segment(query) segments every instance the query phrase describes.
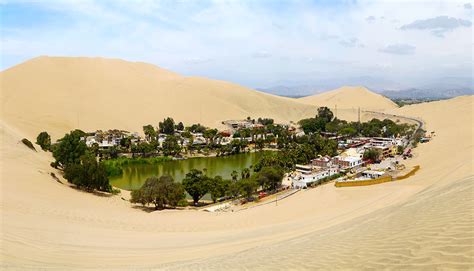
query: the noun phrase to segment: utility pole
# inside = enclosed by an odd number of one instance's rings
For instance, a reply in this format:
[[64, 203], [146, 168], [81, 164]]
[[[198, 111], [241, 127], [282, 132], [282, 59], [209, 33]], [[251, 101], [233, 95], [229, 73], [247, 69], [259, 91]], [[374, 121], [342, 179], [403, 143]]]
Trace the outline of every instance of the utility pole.
[[335, 106], [335, 118], [337, 118], [337, 103]]
[[360, 125], [360, 106], [358, 109], [358, 121]]

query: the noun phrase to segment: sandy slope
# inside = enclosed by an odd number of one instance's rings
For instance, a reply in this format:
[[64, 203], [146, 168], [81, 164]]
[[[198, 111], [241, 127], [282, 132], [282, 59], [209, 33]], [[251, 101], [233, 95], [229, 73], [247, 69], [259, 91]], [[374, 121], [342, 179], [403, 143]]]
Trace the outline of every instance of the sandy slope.
[[338, 188], [328, 185], [298, 193], [294, 196], [279, 202], [278, 206], [268, 205], [236, 213], [214, 214], [190, 211], [171, 211], [147, 213], [133, 208], [119, 197], [104, 198], [76, 191], [53, 180], [48, 174], [53, 170], [48, 166], [51, 158], [47, 153], [30, 151], [18, 141], [32, 130], [23, 128], [36, 119], [26, 121], [18, 127], [7, 121], [1, 122], [1, 188], [0, 208], [1, 220], [0, 267], [4, 269], [49, 267], [61, 270], [90, 268], [109, 269], [149, 269], [153, 268], [186, 269], [239, 269], [243, 267], [261, 269], [312, 269], [319, 267], [327, 269], [372, 267], [411, 268], [474, 268], [473, 173], [473, 96], [388, 110], [395, 114], [420, 117], [426, 120], [427, 129], [436, 131], [437, 136], [433, 141], [416, 149], [415, 158], [407, 162], [409, 167], [418, 163], [422, 169], [413, 177], [405, 181], [358, 188]]
[[217, 126], [224, 120], [251, 117], [271, 117], [279, 121], [297, 121], [303, 116], [314, 115], [315, 108], [292, 99], [275, 96], [259, 92], [227, 82], [194, 77], [184, 77], [149, 64], [123, 61], [115, 59], [93, 58], [37, 57], [0, 73], [2, 112], [2, 118], [31, 135], [36, 135], [45, 128], [55, 136], [61, 136], [67, 131], [77, 128], [88, 130], [116, 128], [134, 131], [141, 131], [144, 124], [156, 124], [168, 115], [187, 124], [199, 122], [211, 126]]
[[316, 106], [327, 106], [336, 113], [336, 105], [337, 107], [337, 114], [339, 118], [351, 120], [356, 120], [358, 116], [358, 107], [362, 111], [366, 110], [379, 111], [384, 111], [389, 109], [393, 109], [398, 107], [393, 101], [383, 96], [370, 91], [364, 87], [356, 86], [345, 86], [334, 90], [311, 96], [300, 98], [298, 100], [304, 103]]

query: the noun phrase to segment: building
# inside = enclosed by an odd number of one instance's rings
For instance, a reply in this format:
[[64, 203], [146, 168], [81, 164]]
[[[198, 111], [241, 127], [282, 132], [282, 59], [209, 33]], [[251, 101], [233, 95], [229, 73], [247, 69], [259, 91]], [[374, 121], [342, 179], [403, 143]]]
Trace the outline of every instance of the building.
[[385, 173], [384, 171], [366, 170], [361, 173], [362, 178], [373, 179], [379, 178], [383, 176]]
[[331, 157], [327, 156], [322, 156], [324, 157], [319, 157], [311, 161], [311, 164], [316, 167], [320, 167], [324, 168], [332, 166], [332, 161]]
[[89, 148], [95, 145], [102, 149], [106, 149], [111, 147], [120, 145], [121, 140], [130, 136], [129, 132], [121, 130], [110, 130], [106, 131], [98, 130], [95, 132], [89, 133], [89, 135], [81, 138]]
[[313, 183], [319, 183], [319, 181], [325, 178], [330, 177], [334, 175], [339, 173], [339, 169], [336, 167], [324, 168], [326, 169], [309, 166], [297, 165], [297, 171], [293, 173], [291, 177], [292, 183], [293, 188], [307, 188], [307, 186]]
[[355, 156], [338, 156], [334, 159], [333, 163], [343, 169], [350, 169], [357, 168], [363, 165], [363, 161], [361, 157]]
[[367, 148], [371, 148], [379, 150], [382, 156], [382, 158], [386, 158], [397, 154], [397, 147], [398, 145], [396, 140], [392, 138], [388, 138], [374, 137], [375, 138], [371, 138], [369, 144], [366, 145]]

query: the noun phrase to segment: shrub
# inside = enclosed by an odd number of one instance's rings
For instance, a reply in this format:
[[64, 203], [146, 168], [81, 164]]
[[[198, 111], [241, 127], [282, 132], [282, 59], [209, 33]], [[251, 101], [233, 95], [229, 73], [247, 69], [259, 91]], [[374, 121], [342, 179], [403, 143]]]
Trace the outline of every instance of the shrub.
[[80, 158], [81, 162], [76, 164], [71, 163], [67, 164], [64, 170], [64, 177], [71, 183], [87, 191], [100, 190], [98, 191], [111, 192], [113, 188], [110, 186], [105, 166], [101, 163], [98, 163], [95, 157], [92, 154], [88, 153]]
[[188, 172], [182, 182], [183, 185], [186, 191], [190, 194], [193, 199], [194, 204], [197, 205], [199, 199], [203, 197], [209, 190], [209, 184], [208, 177], [204, 175], [202, 171], [194, 169], [192, 169], [189, 173]]
[[179, 183], [174, 182], [173, 178], [169, 176], [162, 176], [159, 178], [155, 177], [151, 177], [146, 180], [144, 184], [140, 189], [132, 191], [131, 196], [131, 203], [139, 203], [143, 205], [154, 204], [156, 209], [162, 209], [166, 206], [175, 207], [179, 204], [183, 204], [182, 202], [185, 198], [185, 194], [183, 186]]
[[230, 180], [226, 180], [224, 179], [220, 176], [215, 176], [214, 178], [210, 178], [209, 181], [209, 191], [211, 195], [211, 199], [212, 199], [214, 203], [217, 202], [218, 199], [223, 197], [228, 193], [231, 182]]
[[239, 181], [238, 184], [241, 194], [247, 199], [253, 198], [252, 197], [252, 195], [256, 193], [258, 186], [258, 182], [253, 178], [247, 178], [249, 179], [244, 179]]
[[278, 167], [264, 167], [258, 172], [253, 176], [260, 186], [265, 190], [273, 190], [271, 191], [278, 189], [281, 185], [284, 173], [282, 169]]
[[177, 205], [179, 207], [187, 207], [189, 204], [187, 200], [185, 199], [183, 199], [179, 201]]
[[85, 143], [80, 139], [86, 134], [79, 130], [75, 130], [67, 134], [59, 140], [59, 143], [54, 145], [52, 149], [53, 153], [53, 156], [56, 160], [56, 165], [64, 167], [69, 164], [77, 164], [81, 162], [81, 157], [86, 153], [87, 147]]
[[43, 131], [37, 136], [36, 143], [37, 144], [40, 146], [41, 146], [42, 150], [46, 151], [50, 150], [51, 144], [51, 138], [49, 134], [47, 132]]
[[116, 195], [120, 194], [121, 192], [121, 190], [116, 188], [112, 188], [111, 190], [111, 194]]
[[36, 150], [33, 144], [28, 139], [24, 138], [20, 141], [30, 149], [36, 151]]

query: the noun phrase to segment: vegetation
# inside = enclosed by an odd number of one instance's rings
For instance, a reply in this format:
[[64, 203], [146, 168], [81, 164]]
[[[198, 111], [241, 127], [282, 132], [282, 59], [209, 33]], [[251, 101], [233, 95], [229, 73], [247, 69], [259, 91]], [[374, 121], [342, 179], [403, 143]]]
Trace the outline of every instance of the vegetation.
[[171, 135], [174, 134], [175, 130], [175, 123], [173, 119], [169, 117], [165, 119], [164, 120], [163, 122], [159, 122], [159, 129], [160, 133]]
[[328, 182], [332, 180], [339, 179], [337, 178], [341, 177], [345, 175], [341, 173], [338, 173], [333, 175], [325, 177], [316, 182], [312, 183], [311, 182], [311, 186], [315, 186], [323, 184]]
[[120, 157], [115, 159], [111, 159], [102, 161], [102, 162], [106, 168], [107, 173], [109, 177], [114, 176], [120, 176], [123, 172], [123, 167], [128, 165], [145, 164], [155, 164], [173, 160], [172, 158], [167, 156], [160, 156], [156, 157], [142, 158], [140, 157], [136, 158], [132, 158]]
[[87, 147], [80, 137], [86, 136], [84, 132], [80, 130], [74, 130], [67, 134], [62, 138], [58, 140], [58, 143], [52, 146], [53, 156], [55, 159], [54, 165], [56, 166], [65, 167], [69, 164], [79, 164], [81, 161], [81, 157], [86, 153]]
[[214, 203], [219, 199], [229, 194], [229, 190], [231, 185], [231, 181], [229, 180], [224, 179], [220, 176], [216, 176], [213, 178], [209, 178], [209, 192]]
[[189, 173], [188, 172], [182, 182], [183, 186], [186, 191], [192, 198], [195, 206], [199, 201], [209, 190], [209, 186], [208, 177], [201, 171], [196, 169], [192, 169]]
[[24, 138], [20, 141], [30, 149], [34, 151], [36, 151], [36, 150], [33, 144], [28, 139]]
[[317, 134], [313, 134], [309, 135], [305, 135], [297, 138], [287, 138], [285, 143], [279, 146], [280, 150], [279, 152], [266, 153], [254, 166], [254, 171], [258, 172], [264, 167], [277, 167], [287, 171], [293, 170], [296, 164], [306, 164], [319, 155], [327, 155], [334, 156], [337, 152], [337, 142], [334, 140], [324, 138]]
[[274, 191], [278, 189], [281, 185], [284, 174], [284, 172], [281, 168], [277, 167], [264, 167], [257, 173], [252, 176], [253, 178], [263, 190], [272, 191]]
[[319, 107], [317, 116], [314, 118], [304, 119], [298, 122], [305, 134], [310, 134], [322, 132], [330, 132], [338, 135], [351, 136], [380, 137], [403, 136], [411, 134], [414, 128], [413, 126], [406, 124], [399, 124], [389, 119], [380, 120], [375, 118], [367, 122], [362, 123], [356, 122], [349, 122], [335, 118], [333, 120], [333, 115], [330, 109], [326, 107]]
[[98, 163], [95, 156], [90, 153], [80, 156], [80, 163], [69, 163], [65, 165], [64, 172], [64, 177], [71, 183], [78, 187], [90, 192], [96, 190], [107, 192], [111, 192], [112, 188], [109, 183], [109, 182], [105, 166], [101, 163]]
[[177, 129], [175, 130], [182, 131], [185, 129], [183, 122], [179, 122], [176, 126], [175, 128]]
[[182, 202], [185, 198], [185, 192], [183, 187], [180, 183], [176, 183], [172, 177], [168, 176], [161, 176], [160, 178], [154, 177], [148, 178], [140, 189], [132, 191], [131, 196], [131, 203], [139, 203], [143, 205], [153, 204], [156, 210], [165, 208], [166, 207], [175, 207]]
[[426, 133], [426, 131], [422, 129], [418, 129], [413, 136], [413, 144], [412, 142], [413, 147], [416, 147], [420, 141]]
[[373, 162], [376, 162], [380, 160], [381, 153], [380, 150], [373, 148], [372, 148], [365, 150], [365, 152], [363, 154], [363, 159], [365, 160], [369, 160]]
[[36, 143], [37, 144], [41, 147], [43, 151], [49, 151], [51, 146], [51, 138], [49, 134], [47, 132], [43, 131], [37, 136]]
[[157, 134], [154, 127], [150, 124], [148, 125], [143, 126], [143, 131], [145, 135], [145, 139], [148, 141], [156, 140]]
[[178, 139], [177, 137], [173, 135], [168, 135], [162, 145], [163, 154], [166, 156], [172, 155], [174, 156], [179, 155], [179, 154], [181, 151], [181, 145], [179, 144]]
[[311, 118], [300, 120], [299, 123], [302, 129], [305, 133], [305, 134], [309, 134], [317, 132], [326, 131], [326, 124], [327, 124], [332, 121], [333, 117], [333, 114], [329, 108], [325, 107], [320, 107], [319, 109], [318, 107], [318, 112], [315, 118]]
[[238, 182], [238, 185], [240, 193], [247, 199], [250, 199], [256, 192], [259, 186], [257, 181], [253, 178], [246, 178], [248, 179], [243, 179]]
[[268, 125], [272, 125], [274, 124], [274, 120], [270, 118], [258, 118], [257, 122], [265, 126]]

